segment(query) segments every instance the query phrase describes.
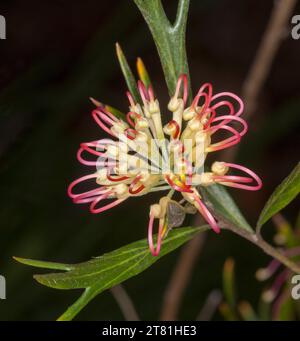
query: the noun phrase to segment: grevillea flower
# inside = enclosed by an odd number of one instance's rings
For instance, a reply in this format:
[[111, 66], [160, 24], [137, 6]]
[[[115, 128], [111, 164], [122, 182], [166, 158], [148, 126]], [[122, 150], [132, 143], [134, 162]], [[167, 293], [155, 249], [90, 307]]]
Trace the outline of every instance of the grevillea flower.
[[[188, 85], [187, 76], [183, 74], [179, 77], [174, 95], [169, 101], [168, 109], [173, 115], [167, 124], [163, 126], [160, 106], [151, 85], [146, 87], [142, 81], [138, 81], [138, 88], [141, 99], [140, 103], [136, 102], [131, 93], [127, 92], [129, 103], [129, 110], [126, 116], [126, 121], [109, 108], [94, 100], [96, 107], [91, 113], [95, 121], [112, 139], [102, 139], [81, 144], [77, 154], [78, 160], [83, 164], [94, 168], [93, 172], [72, 182], [68, 189], [68, 193], [75, 203], [89, 203], [91, 213], [100, 213], [116, 206], [130, 197], [139, 196], [158, 191], [170, 191], [168, 195], [162, 197], [158, 203], [151, 206], [148, 230], [148, 241], [151, 252], [154, 256], [159, 254], [162, 241], [171, 227], [168, 217], [168, 208], [173, 201], [170, 197], [177, 191], [182, 197], [180, 204], [186, 202], [199, 212], [215, 232], [219, 233], [220, 229], [215, 219], [204, 203], [198, 190], [200, 186], [208, 186], [216, 184], [253, 191], [261, 188], [262, 183], [259, 177], [246, 167], [226, 162], [214, 162], [209, 172], [203, 170], [207, 154], [230, 147], [238, 143], [247, 131], [247, 123], [240, 117], [244, 108], [242, 100], [233, 93], [227, 92], [213, 94], [212, 84], [203, 84], [189, 106], [188, 104]], [[96, 187], [83, 193], [77, 193], [73, 190], [77, 184], [93, 179]], [[156, 248], [153, 239], [154, 221], [158, 219], [158, 230]], [[228, 175], [231, 170], [244, 174]], [[87, 158], [87, 153], [95, 158]]]

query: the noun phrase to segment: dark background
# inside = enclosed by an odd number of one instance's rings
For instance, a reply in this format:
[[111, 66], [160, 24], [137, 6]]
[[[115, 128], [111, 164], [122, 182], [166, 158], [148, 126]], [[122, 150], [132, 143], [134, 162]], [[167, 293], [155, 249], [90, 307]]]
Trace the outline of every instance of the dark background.
[[[101, 137], [101, 133], [89, 114], [92, 106], [87, 97], [91, 96], [124, 110], [127, 108], [126, 88], [115, 54], [115, 42], [119, 41], [133, 67], [137, 56], [142, 57], [148, 67], [158, 96], [163, 103], [167, 103], [167, 92], [157, 54], [150, 34], [139, 12], [132, 1], [102, 1], [96, 0], [74, 1], [0, 0], [0, 14], [7, 18], [7, 40], [0, 40], [0, 233], [0, 273], [7, 278], [7, 301], [0, 301], [0, 320], [40, 320], [57, 318], [80, 294], [75, 291], [58, 291], [41, 286], [32, 279], [32, 274], [38, 271], [14, 262], [11, 256], [66, 262], [80, 262], [146, 236], [149, 205], [157, 201], [156, 195], [132, 199], [111, 211], [98, 215], [90, 215], [86, 206], [74, 205], [66, 194], [67, 185], [74, 179], [89, 172], [88, 168], [79, 164], [75, 158], [79, 143]], [[257, 110], [249, 122], [250, 132], [243, 140], [237, 159], [258, 173], [263, 178], [264, 188], [259, 192], [252, 193], [235, 190], [231, 192], [250, 223], [254, 224], [265, 202], [278, 183], [289, 173], [299, 159], [300, 71], [299, 63], [300, 41], [293, 40], [288, 31], [260, 96]], [[205, 81], [213, 82], [215, 91], [232, 91], [240, 94], [242, 86], [271, 13], [273, 1], [245, 0], [192, 0], [187, 35], [187, 46], [194, 92]], [[247, 299], [255, 305], [262, 287], [254, 278], [255, 270], [268, 262], [269, 258], [249, 243], [228, 232], [223, 232], [219, 237], [210, 232], [185, 295], [180, 315], [181, 319], [195, 319], [211, 289], [222, 287], [221, 274], [224, 261], [229, 255], [236, 259], [239, 294], [241, 298]], [[178, 250], [163, 259], [142, 274], [126, 282], [125, 286], [133, 300], [142, 319], [157, 319], [161, 306], [163, 293], [179, 254]], [[79, 319], [103, 320], [124, 318], [109, 291], [99, 296], [79, 315]], [[293, 224], [297, 214], [297, 206], [295, 202], [283, 212]], [[164, 0], [164, 5], [170, 17], [174, 17], [176, 1]], [[265, 229], [272, 232], [272, 222]], [[295, 13], [300, 13], [299, 5]]]

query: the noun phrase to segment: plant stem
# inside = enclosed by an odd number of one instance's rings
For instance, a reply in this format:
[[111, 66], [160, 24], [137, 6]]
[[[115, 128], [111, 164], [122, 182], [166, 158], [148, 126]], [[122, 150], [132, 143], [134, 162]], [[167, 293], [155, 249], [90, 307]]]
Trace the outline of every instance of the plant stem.
[[59, 321], [71, 321], [88, 303], [89, 302], [96, 296], [96, 291], [91, 288], [86, 288], [80, 297], [56, 320]]
[[271, 256], [276, 259], [292, 271], [300, 275], [300, 266], [298, 265], [283, 254], [282, 252], [266, 242], [262, 237], [259, 232], [253, 233], [247, 231], [243, 229], [241, 229], [230, 223], [220, 220], [219, 223], [220, 227], [222, 227], [231, 231], [248, 240], [263, 250], [267, 254]]

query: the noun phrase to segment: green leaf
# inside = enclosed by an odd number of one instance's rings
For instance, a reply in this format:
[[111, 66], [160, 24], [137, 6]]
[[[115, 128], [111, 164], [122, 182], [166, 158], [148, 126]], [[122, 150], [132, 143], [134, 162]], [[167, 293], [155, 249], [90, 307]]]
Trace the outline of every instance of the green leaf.
[[118, 118], [125, 120], [126, 119], [126, 115], [118, 109], [117, 109], [114, 107], [106, 104], [104, 107], [106, 107], [104, 108]]
[[179, 2], [176, 19], [173, 25], [171, 24], [166, 15], [160, 0], [134, 0], [148, 25], [151, 32], [157, 48], [169, 91], [169, 95], [173, 95], [179, 75], [183, 73], [189, 75], [185, 43], [185, 38], [187, 18], [189, 6], [189, 0], [180, 0]]
[[277, 213], [290, 203], [299, 193], [300, 189], [300, 162], [297, 165], [286, 179], [278, 186], [270, 197], [263, 209], [260, 215], [257, 225], [258, 230], [275, 214]]
[[20, 263], [34, 267], [41, 268], [57, 270], [62, 270], [69, 271], [74, 268], [72, 264], [66, 264], [54, 262], [39, 261], [39, 260], [26, 259], [18, 257], [13, 257], [13, 259], [14, 259]]
[[209, 226], [193, 227], [179, 228], [172, 231], [163, 243], [161, 251], [158, 257], [153, 257], [149, 250], [148, 244], [146, 239], [135, 242], [111, 252], [95, 258], [87, 262], [71, 265], [29, 260], [21, 258], [14, 258], [22, 263], [43, 268], [49, 268], [63, 270], [67, 270], [66, 272], [35, 275], [34, 278], [40, 283], [51, 288], [62, 289], [86, 289], [81, 297], [71, 306], [67, 310], [58, 320], [71, 320], [87, 305], [89, 301], [102, 292], [140, 273], [149, 267], [159, 259], [177, 248], [189, 240], [198, 233], [207, 230]]
[[203, 195], [204, 199], [207, 204], [214, 212], [217, 215], [239, 227], [248, 231], [249, 232], [254, 232], [241, 213], [235, 202], [224, 187], [225, 186], [217, 185], [213, 185], [206, 187], [201, 187], [201, 194]]
[[126, 119], [126, 115], [118, 109], [117, 109], [114, 107], [107, 104], [104, 104], [97, 100], [91, 97], [90, 98], [91, 102], [97, 107], [101, 107], [105, 109], [111, 113], [118, 118], [125, 120]]
[[122, 50], [119, 44], [117, 42], [116, 44], [116, 51], [117, 55], [123, 75], [126, 81], [127, 86], [133, 97], [136, 102], [141, 103], [141, 100], [137, 86], [137, 83], [132, 71]]

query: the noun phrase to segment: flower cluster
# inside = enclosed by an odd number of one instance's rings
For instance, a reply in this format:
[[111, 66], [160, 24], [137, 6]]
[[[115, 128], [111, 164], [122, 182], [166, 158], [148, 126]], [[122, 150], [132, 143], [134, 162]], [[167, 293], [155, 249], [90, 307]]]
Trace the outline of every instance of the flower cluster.
[[[250, 170], [240, 165], [224, 162], [213, 162], [210, 171], [203, 171], [207, 154], [236, 145], [247, 131], [247, 123], [240, 117], [244, 108], [242, 100], [233, 93], [227, 92], [213, 94], [212, 84], [207, 83], [202, 86], [193, 100], [188, 106], [188, 78], [184, 74], [179, 77], [174, 95], [169, 101], [168, 109], [173, 115], [167, 124], [163, 125], [160, 106], [151, 86], [146, 87], [142, 81], [138, 81], [138, 88], [141, 100], [136, 102], [131, 93], [127, 92], [129, 103], [129, 110], [124, 119], [95, 100], [96, 108], [92, 113], [94, 120], [112, 139], [102, 139], [81, 144], [77, 154], [78, 160], [83, 164], [94, 168], [93, 172], [72, 182], [68, 189], [68, 193], [75, 203], [90, 203], [90, 212], [98, 213], [108, 210], [132, 196], [140, 196], [157, 191], [170, 191], [168, 195], [162, 197], [159, 202], [150, 207], [150, 216], [148, 228], [148, 240], [151, 253], [155, 256], [159, 254], [162, 241], [170, 228], [167, 217], [172, 194], [176, 191], [182, 195], [181, 203], [186, 202], [196, 208], [215, 232], [220, 232], [217, 222], [204, 203], [198, 190], [200, 186], [207, 186], [217, 184], [249, 190], [259, 190], [263, 184], [258, 176]], [[97, 187], [83, 193], [74, 193], [74, 186], [94, 178]], [[158, 231], [156, 245], [153, 240], [154, 221], [158, 219]], [[244, 173], [240, 175], [227, 175], [232, 169]], [[87, 158], [88, 153], [96, 159]]]

